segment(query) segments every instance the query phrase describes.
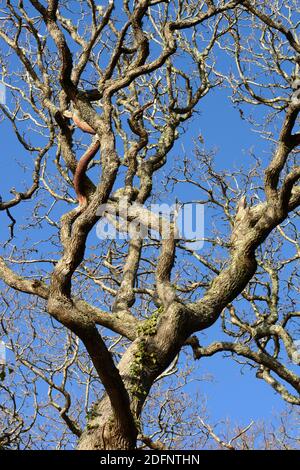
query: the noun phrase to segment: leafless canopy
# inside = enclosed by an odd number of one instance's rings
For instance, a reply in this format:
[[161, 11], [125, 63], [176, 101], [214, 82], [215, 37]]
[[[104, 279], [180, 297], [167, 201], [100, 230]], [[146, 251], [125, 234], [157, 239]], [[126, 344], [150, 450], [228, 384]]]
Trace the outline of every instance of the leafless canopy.
[[[297, 209], [300, 203], [298, 152], [300, 134], [297, 130], [300, 105], [300, 44], [297, 34], [300, 10], [296, 0], [255, 1], [247, 0], [149, 0], [97, 1], [33, 0], [7, 0], [0, 3], [0, 74], [7, 93], [7, 103], [0, 105], [2, 125], [9, 125], [18, 142], [19, 160], [25, 168], [26, 184], [16, 180], [9, 196], [2, 191], [0, 209], [10, 230], [2, 232], [3, 254], [0, 260], [0, 277], [2, 281], [1, 332], [15, 358], [19, 370], [0, 383], [6, 400], [1, 409], [4, 431], [0, 441], [5, 446], [27, 433], [45, 410], [54, 406], [65, 424], [65, 432], [79, 437], [78, 449], [135, 449], [138, 435], [145, 444], [156, 448], [150, 437], [144, 436], [141, 412], [154, 383], [162, 374], [168, 378], [182, 348], [191, 349], [196, 360], [222, 352], [256, 370], [257, 377], [267, 382], [288, 404], [299, 405], [300, 380], [297, 374], [297, 279], [295, 265], [300, 255], [296, 224]], [[146, 216], [157, 220], [149, 209], [135, 209], [154, 201], [169, 200], [180, 187], [192, 188], [197, 200], [206, 206], [209, 221], [203, 250], [199, 251], [172, 236], [97, 241], [95, 234], [99, 205], [106, 204], [113, 212], [124, 199], [129, 206], [128, 218], [142, 223]], [[231, 99], [241, 115], [265, 142], [265, 155], [253, 155], [253, 167], [218, 171], [214, 165], [214, 156], [200, 139], [188, 148], [178, 145], [190, 122], [199, 123], [206, 117], [198, 114], [200, 101], [209, 93], [224, 86], [231, 89]], [[100, 151], [79, 178], [87, 203], [78, 206], [72, 183], [79, 157], [96, 142]], [[223, 329], [222, 339], [203, 347], [195, 333], [209, 328], [219, 319]], [[37, 392], [41, 382], [49, 387], [48, 403], [38, 403]], [[77, 125], [81, 121], [96, 133], [93, 142]], [[29, 424], [23, 417], [22, 405], [36, 410]], [[1, 146], [3, 172], [12, 155]], [[85, 428], [81, 430], [84, 414], [94, 397]], [[204, 421], [199, 423], [214, 439], [214, 432]], [[26, 444], [32, 446], [33, 430]], [[51, 435], [55, 442], [56, 424]], [[18, 395], [21, 386], [26, 396]], [[27, 169], [33, 167], [31, 180]]]

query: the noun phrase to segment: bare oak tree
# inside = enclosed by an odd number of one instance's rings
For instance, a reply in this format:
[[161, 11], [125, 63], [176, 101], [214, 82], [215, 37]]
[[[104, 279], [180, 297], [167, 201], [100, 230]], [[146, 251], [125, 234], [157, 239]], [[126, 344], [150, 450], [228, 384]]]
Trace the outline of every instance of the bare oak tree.
[[[29, 408], [34, 409], [40, 379], [49, 386], [49, 400], [26, 424], [19, 409], [23, 398], [2, 383], [7, 402], [2, 408], [8, 424], [2, 442], [20, 431], [29, 433], [43, 408], [54, 407], [66, 424], [66, 429], [79, 438], [78, 449], [136, 449], [138, 438], [150, 447], [158, 448], [143, 428], [141, 414], [154, 383], [170, 374], [183, 348], [191, 348], [196, 360], [222, 352], [249, 366], [291, 405], [299, 405], [300, 380], [295, 368], [300, 356], [295, 343], [297, 332], [297, 274], [295, 266], [300, 254], [295, 220], [300, 201], [298, 154], [300, 135], [296, 130], [300, 104], [300, 43], [297, 36], [299, 9], [296, 1], [206, 0], [130, 0], [104, 2], [100, 7], [95, 1], [35, 0], [6, 0], [0, 6], [1, 77], [10, 99], [0, 107], [3, 121], [9, 122], [21, 148], [27, 170], [29, 155], [34, 157], [32, 180], [22, 190], [17, 180], [9, 198], [2, 193], [0, 208], [9, 218], [9, 232], [4, 240], [0, 268], [2, 282], [1, 327], [20, 369], [14, 385], [22, 385], [33, 398]], [[199, 102], [214, 89], [228, 86], [232, 89], [231, 101], [268, 144], [268, 156], [254, 157], [253, 169], [216, 170], [213, 154], [205, 150], [202, 140], [186, 151], [176, 145], [192, 120], [200, 123]], [[168, 237], [162, 237], [165, 221], [145, 205], [168, 197], [179, 185], [196, 190], [198, 202], [205, 205], [216, 225], [207, 231], [204, 250], [198, 251], [175, 237], [174, 220]], [[100, 218], [99, 207], [105, 203], [107, 212], [120, 211], [121, 202], [126, 201], [127, 222], [134, 221], [143, 226], [149, 218], [161, 236], [145, 238], [134, 236], [125, 240], [95, 240], [94, 229]], [[219, 318], [222, 322], [223, 338], [203, 347], [195, 333], [209, 329]], [[90, 404], [90, 393], [96, 398], [82, 431], [80, 423]], [[204, 431], [220, 440], [208, 423], [198, 421]], [[169, 171], [163, 181], [162, 173], [164, 166]], [[116, 231], [124, 228], [116, 221]], [[21, 243], [17, 234], [25, 234]], [[55, 442], [55, 425], [51, 432]]]

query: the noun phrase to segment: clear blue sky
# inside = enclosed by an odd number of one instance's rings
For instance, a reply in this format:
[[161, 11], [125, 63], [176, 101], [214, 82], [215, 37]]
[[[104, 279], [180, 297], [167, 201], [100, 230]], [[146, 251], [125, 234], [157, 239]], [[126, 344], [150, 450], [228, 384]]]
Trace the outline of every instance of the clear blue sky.
[[[223, 358], [221, 353], [212, 357], [203, 359], [197, 363], [200, 377], [207, 374], [212, 374], [215, 380], [206, 382], [193, 383], [190, 387], [195, 387], [206, 395], [208, 400], [208, 410], [212, 418], [217, 421], [229, 417], [233, 423], [249, 424], [250, 420], [272, 420], [275, 414], [287, 406], [276, 392], [263, 381], [255, 378], [255, 372], [248, 367], [243, 368], [230, 358]], [[248, 123], [240, 118], [238, 110], [234, 109], [229, 99], [230, 90], [215, 90], [204, 98], [199, 104], [200, 116], [193, 120], [189, 129], [183, 140], [185, 148], [188, 152], [192, 136], [197, 136], [200, 132], [203, 136], [207, 150], [214, 148], [218, 149], [216, 157], [216, 164], [219, 169], [237, 169], [242, 162], [244, 167], [250, 167], [254, 164], [250, 156], [250, 149], [267, 165], [267, 153], [271, 153], [268, 144], [252, 131]], [[221, 330], [221, 323], [219, 319], [216, 324], [198, 337], [204, 345], [220, 339], [226, 339]], [[212, 223], [209, 212], [205, 211], [205, 229], [209, 231]], [[255, 112], [261, 112], [256, 107]]]

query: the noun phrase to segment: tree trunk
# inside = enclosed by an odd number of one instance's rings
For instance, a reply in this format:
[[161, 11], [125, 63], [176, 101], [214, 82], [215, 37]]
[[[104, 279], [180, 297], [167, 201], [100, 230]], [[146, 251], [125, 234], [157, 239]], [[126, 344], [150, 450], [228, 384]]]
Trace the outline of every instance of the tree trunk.
[[134, 341], [123, 356], [118, 366], [119, 371], [129, 396], [131, 412], [133, 417], [132, 428], [136, 425], [136, 429], [123, 429], [118, 424], [118, 417], [114, 416], [109, 398], [105, 395], [99, 402], [95, 404], [88, 420], [88, 424], [79, 441], [78, 449], [110, 449], [122, 449], [127, 450], [135, 448], [140, 414], [144, 403], [155, 380], [172, 362], [181, 349], [187, 339], [193, 332], [202, 330], [209, 327], [216, 321], [224, 307], [244, 288], [253, 275], [256, 269], [256, 262], [253, 252], [249, 257], [245, 251], [242, 257], [238, 254], [231, 260], [231, 264], [214, 281], [209, 291], [197, 305], [197, 310], [187, 310], [186, 306], [175, 300], [166, 310], [160, 312], [158, 316], [153, 315], [149, 320], [145, 321], [141, 329], [139, 337]]
[[[122, 429], [117, 420], [112, 414], [112, 412], [108, 398], [106, 396], [101, 402], [101, 406], [96, 406], [97, 412], [95, 411], [93, 417], [92, 415], [88, 422], [87, 427], [79, 441], [77, 448], [79, 450], [132, 450], [136, 448], [136, 443], [137, 433], [135, 428], [133, 427], [131, 431]], [[101, 408], [102, 415], [98, 414]]]
[[[79, 441], [77, 449], [82, 450], [111, 450], [118, 449], [127, 450], [136, 448], [137, 433], [139, 420], [143, 405], [155, 380], [172, 362], [190, 333], [187, 327], [186, 318], [182, 305], [178, 304], [167, 310], [160, 322], [160, 326], [155, 334], [143, 335], [133, 342], [120, 361], [118, 368], [129, 395], [132, 414], [136, 425], [135, 429], [122, 429], [113, 413], [109, 399], [106, 394], [99, 402], [95, 404], [88, 418], [88, 424]], [[145, 331], [149, 328], [145, 324]], [[138, 357], [142, 362], [137, 361]]]

